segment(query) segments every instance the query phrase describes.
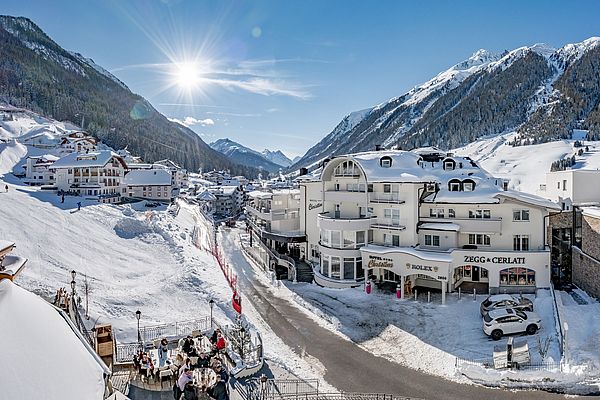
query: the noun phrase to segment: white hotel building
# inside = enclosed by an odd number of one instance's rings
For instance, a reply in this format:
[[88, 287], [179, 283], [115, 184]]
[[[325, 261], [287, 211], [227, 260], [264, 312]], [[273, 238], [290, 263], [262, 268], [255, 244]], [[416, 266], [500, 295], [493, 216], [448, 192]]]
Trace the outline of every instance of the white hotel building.
[[448, 156], [435, 148], [413, 151], [379, 151], [336, 157], [326, 163], [319, 176], [300, 176], [300, 224], [307, 237], [306, 258], [315, 264], [314, 281], [321, 286], [342, 288], [362, 285], [367, 277], [379, 285], [394, 288], [399, 284], [403, 294], [407, 285], [440, 290], [444, 299], [447, 291], [462, 290], [494, 293], [529, 292], [550, 286], [550, 253], [545, 242], [545, 232], [549, 210], [557, 210], [556, 204], [534, 196], [503, 189], [503, 181], [493, 177], [468, 158]]

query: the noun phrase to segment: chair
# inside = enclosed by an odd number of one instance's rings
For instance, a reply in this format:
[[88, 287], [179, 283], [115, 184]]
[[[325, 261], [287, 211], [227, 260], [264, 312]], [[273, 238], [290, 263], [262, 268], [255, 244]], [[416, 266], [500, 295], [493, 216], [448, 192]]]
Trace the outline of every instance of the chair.
[[159, 380], [161, 385], [161, 389], [162, 389], [164, 380], [166, 380], [163, 378], [167, 378], [169, 381], [169, 383], [171, 383], [173, 376], [173, 372], [167, 367], [168, 368], [164, 370], [160, 370], [159, 375]]

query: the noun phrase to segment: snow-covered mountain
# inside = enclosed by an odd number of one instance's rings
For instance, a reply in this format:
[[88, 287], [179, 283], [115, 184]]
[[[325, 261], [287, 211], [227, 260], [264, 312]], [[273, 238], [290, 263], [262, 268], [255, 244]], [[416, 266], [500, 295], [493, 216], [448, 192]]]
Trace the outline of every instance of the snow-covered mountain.
[[266, 158], [264, 154], [249, 148], [227, 138], [223, 138], [209, 144], [211, 148], [225, 155], [233, 162], [242, 165], [261, 169], [271, 173], [278, 172], [282, 167], [282, 166]]
[[273, 151], [268, 149], [264, 149], [261, 153], [262, 153], [263, 157], [270, 161], [283, 167], [287, 167], [292, 164], [292, 160], [284, 154], [281, 150], [277, 150]]
[[592, 138], [600, 137], [600, 59], [600, 38], [591, 38], [579, 43], [566, 45], [558, 50], [541, 43], [495, 54], [479, 49], [470, 57], [404, 94], [374, 107], [348, 114], [324, 139], [309, 150], [292, 168], [311, 165], [331, 155], [370, 150], [376, 146], [410, 148], [433, 145], [443, 148], [459, 147], [483, 137], [492, 136], [514, 131], [518, 132], [516, 139], [521, 143], [535, 143], [568, 138], [573, 128], [588, 129]]

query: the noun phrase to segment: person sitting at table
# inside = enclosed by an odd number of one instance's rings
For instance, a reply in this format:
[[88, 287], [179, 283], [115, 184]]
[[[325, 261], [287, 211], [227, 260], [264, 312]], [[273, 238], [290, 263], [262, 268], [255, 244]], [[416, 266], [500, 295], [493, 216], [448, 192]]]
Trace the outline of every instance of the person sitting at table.
[[181, 374], [187, 370], [192, 370], [191, 358], [186, 358], [184, 364], [180, 367], [179, 372], [179, 374]]
[[195, 348], [193, 338], [189, 334], [184, 341], [182, 347], [182, 351], [189, 356], [196, 356], [192, 354], [195, 353]]
[[208, 368], [210, 364], [210, 361], [206, 353], [201, 353], [199, 356], [196, 364], [198, 368]]
[[177, 384], [179, 388], [182, 392], [184, 391], [187, 384], [191, 382], [193, 382], [193, 373], [190, 369], [186, 370], [182, 373], [181, 374], [178, 379]]
[[165, 338], [163, 338], [160, 343], [158, 347], [159, 368], [162, 368], [164, 366], [166, 361], [168, 357], [168, 340]]
[[215, 384], [207, 389], [207, 392], [212, 399], [219, 400], [228, 400], [229, 398], [226, 387], [225, 383], [221, 380], [219, 375], [217, 375]]
[[174, 365], [179, 369], [184, 364], [184, 360], [183, 356], [179, 353], [178, 352], [174, 361]]
[[224, 337], [223, 337], [220, 332], [217, 337], [216, 347], [219, 352], [221, 352], [225, 349], [226, 345], [226, 342]]
[[223, 382], [227, 383], [229, 379], [229, 375], [228, 374], [225, 370], [221, 364], [219, 364], [215, 366], [214, 370], [217, 375]]

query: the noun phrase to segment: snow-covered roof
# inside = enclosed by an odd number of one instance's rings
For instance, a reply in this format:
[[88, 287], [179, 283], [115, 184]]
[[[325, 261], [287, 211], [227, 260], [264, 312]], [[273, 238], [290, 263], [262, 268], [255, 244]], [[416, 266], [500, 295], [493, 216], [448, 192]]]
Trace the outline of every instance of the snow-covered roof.
[[432, 154], [447, 155], [446, 151], [440, 149], [434, 146], [426, 146], [428, 147], [423, 147], [411, 150], [413, 153], [421, 155], [428, 155]]
[[38, 156], [33, 156], [27, 157], [35, 160], [39, 160], [36, 162], [54, 162], [60, 159], [59, 158], [59, 157], [49, 154], [46, 154]]
[[196, 196], [196, 199], [203, 201], [214, 201], [216, 200], [216, 196], [209, 191], [207, 189]]
[[[347, 157], [352, 159], [359, 164], [366, 176], [368, 182], [429, 182], [434, 180], [434, 177], [424, 173], [423, 169], [418, 165], [418, 161], [422, 158], [419, 155], [411, 152], [396, 150], [394, 151], [389, 150], [385, 151], [377, 151], [352, 154]], [[387, 167], [382, 167], [380, 161], [384, 157], [389, 157], [391, 160], [391, 166]]]
[[452, 223], [424, 223], [419, 226], [419, 229], [426, 230], [447, 231], [459, 231], [460, 229], [460, 225]]
[[249, 192], [248, 195], [251, 198], [265, 199], [269, 199], [272, 198], [273, 194], [272, 192], [260, 191], [256, 190], [256, 191]]
[[6, 255], [0, 262], [0, 272], [13, 276], [18, 274], [21, 269], [27, 261], [27, 259], [22, 257], [11, 255]]
[[8, 279], [0, 280], [0, 328], [3, 343], [2, 356], [0, 360], [0, 397], [8, 399], [43, 399], [47, 400], [82, 399], [103, 399], [105, 388], [105, 373], [109, 372], [90, 347], [67, 321], [67, 317], [59, 310], [38, 296], [18, 286]]
[[95, 167], [103, 167], [114, 157], [120, 161], [125, 169], [127, 167], [121, 156], [109, 150], [101, 150], [87, 153], [72, 153], [65, 156], [56, 161], [51, 168], [53, 169], [66, 168]]
[[501, 198], [507, 198], [512, 200], [526, 203], [532, 205], [549, 209], [558, 210], [562, 209], [556, 203], [538, 196], [523, 192], [511, 190], [506, 191], [502, 191], [497, 194], [496, 197]]
[[583, 216], [587, 216], [600, 219], [600, 207], [597, 207], [594, 206], [590, 207], [583, 207], [581, 208]]
[[8, 249], [12, 249], [15, 245], [15, 242], [11, 241], [4, 240], [0, 239], [0, 252], [4, 251]]
[[171, 185], [171, 174], [168, 170], [162, 169], [142, 169], [138, 170], [133, 170], [124, 175], [123, 184], [130, 186], [154, 186], [158, 185], [162, 186]]
[[381, 246], [370, 244], [365, 246], [360, 249], [373, 253], [381, 254], [392, 253], [401, 253], [408, 254], [414, 256], [423, 260], [430, 261], [444, 262], [451, 263], [453, 258], [449, 252], [438, 252], [428, 251], [407, 247], [391, 247]]

